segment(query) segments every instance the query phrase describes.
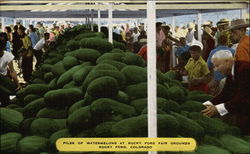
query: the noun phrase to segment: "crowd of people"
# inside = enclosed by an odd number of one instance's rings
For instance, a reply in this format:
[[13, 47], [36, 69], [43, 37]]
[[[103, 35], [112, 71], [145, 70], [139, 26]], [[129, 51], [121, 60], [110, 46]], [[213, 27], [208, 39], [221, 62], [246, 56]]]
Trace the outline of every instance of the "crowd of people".
[[[178, 33], [179, 27], [174, 28], [175, 34], [170, 32], [171, 26], [161, 22], [156, 23], [156, 41], [157, 63], [157, 68], [163, 72], [171, 70], [176, 72], [182, 77], [182, 81], [188, 84], [188, 89], [202, 91], [206, 93], [214, 95], [214, 98], [203, 103], [207, 108], [201, 111], [205, 115], [211, 117], [217, 115], [223, 116], [227, 121], [240, 127], [244, 134], [250, 134], [250, 71], [250, 35], [249, 31], [250, 23], [242, 19], [238, 19], [230, 21], [226, 19], [222, 19], [216, 23], [216, 27], [213, 27], [211, 22], [205, 22], [201, 28], [201, 41], [198, 41], [198, 29], [196, 24], [190, 23], [185, 27], [181, 28], [181, 32]], [[138, 28], [127, 28], [127, 32], [123, 27], [120, 31], [120, 35], [124, 36], [125, 33], [124, 41], [129, 49], [147, 60], [147, 35], [142, 26]], [[175, 57], [178, 62], [176, 66], [172, 65]], [[118, 32], [116, 27], [114, 33]]]
[[[211, 116], [218, 114], [222, 116], [228, 113], [237, 113], [237, 124], [245, 133], [250, 134], [250, 94], [250, 48], [249, 23], [242, 19], [238, 19], [230, 21], [226, 19], [222, 19], [216, 23], [214, 28], [211, 22], [207, 22], [202, 25], [200, 34], [202, 34], [201, 41], [198, 41], [198, 28], [196, 23], [190, 23], [181, 28], [177, 26], [173, 27], [164, 23], [156, 22], [156, 36], [157, 68], [164, 73], [171, 70], [175, 72], [182, 77], [182, 82], [187, 83], [188, 90], [198, 90], [215, 96], [213, 100], [203, 103], [208, 107], [202, 111], [204, 115]], [[71, 28], [69, 24], [65, 27], [54, 24], [50, 30], [44, 27], [42, 23], [38, 22], [35, 27], [31, 24], [27, 29], [19, 23], [12, 27], [6, 26], [4, 32], [0, 32], [0, 75], [9, 76], [16, 84], [18, 89], [21, 87], [18, 81], [17, 75], [23, 74], [23, 78], [26, 83], [30, 81], [33, 69], [33, 55], [36, 59], [36, 69], [41, 62], [41, 58], [43, 54], [47, 49], [49, 44], [54, 41], [59, 35], [63, 34], [66, 28]], [[147, 62], [147, 33], [143, 25], [136, 27], [131, 27], [127, 24], [119, 27], [117, 25], [113, 27], [113, 38], [118, 41], [123, 42], [129, 51], [139, 55]], [[13, 60], [19, 64], [20, 72], [16, 72], [13, 66]], [[101, 27], [101, 31], [107, 36], [107, 27]], [[177, 65], [172, 64], [176, 59]]]
[[[22, 76], [25, 82], [26, 83], [30, 81], [31, 76], [33, 69], [33, 60], [34, 60], [33, 56], [35, 57], [36, 63], [35, 68], [37, 68], [41, 62], [41, 58], [44, 51], [45, 52], [47, 48], [50, 43], [55, 41], [58, 36], [63, 33], [65, 29], [64, 25], [58, 26], [55, 24], [53, 24], [53, 27], [49, 29], [46, 26], [45, 28], [41, 22], [37, 22], [36, 26], [30, 24], [27, 28], [20, 24], [18, 21], [15, 26], [8, 26], [4, 27], [4, 31], [0, 33], [0, 39], [4, 41], [1, 42], [1, 52], [3, 52], [3, 56], [1, 58], [1, 74], [6, 76], [6, 72], [8, 69], [8, 64], [14, 61], [18, 64], [20, 72], [17, 72], [18, 75]], [[5, 58], [5, 56], [9, 56], [13, 58]], [[68, 24], [66, 28], [71, 28]], [[9, 59], [8, 60], [4, 62], [5, 59]]]
[[[212, 62], [212, 56], [217, 52], [221, 50], [227, 50], [232, 53], [237, 61], [250, 61], [249, 50], [249, 23], [242, 19], [230, 21], [226, 19], [222, 19], [216, 23], [216, 27], [213, 27], [212, 22], [208, 21], [201, 25], [201, 41], [198, 41], [198, 29], [196, 24], [192, 22], [181, 28], [177, 26], [173, 28], [171, 25], [159, 22], [156, 23], [156, 40], [157, 62], [157, 68], [163, 72], [171, 70], [178, 72], [188, 82], [190, 90], [199, 90], [216, 96], [222, 89], [225, 79], [225, 75], [214, 69], [214, 65]], [[128, 24], [124, 27], [124, 26], [119, 27], [115, 26], [113, 30], [113, 33], [119, 34], [129, 50], [143, 57], [143, 59], [147, 60], [147, 35], [143, 25], [136, 27], [130, 28]], [[174, 65], [174, 61], [177, 61], [177, 65]], [[174, 33], [170, 31], [173, 29]]]

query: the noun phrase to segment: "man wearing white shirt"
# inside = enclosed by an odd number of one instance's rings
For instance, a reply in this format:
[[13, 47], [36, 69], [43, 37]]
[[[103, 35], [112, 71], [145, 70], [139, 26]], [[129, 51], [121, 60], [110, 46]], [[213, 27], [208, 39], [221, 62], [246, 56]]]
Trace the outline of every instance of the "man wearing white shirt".
[[[13, 80], [16, 85], [16, 90], [20, 89], [20, 85], [18, 81], [16, 73], [13, 66], [13, 62], [14, 56], [13, 57], [12, 53], [5, 51], [6, 43], [6, 41], [0, 39], [0, 73], [1, 79], [6, 78], [8, 78], [13, 79]], [[4, 107], [8, 105], [9, 105], [9, 96], [10, 94], [5, 92], [4, 90], [0, 88], [0, 107]], [[0, 80], [0, 85], [2, 85], [3, 80]]]
[[221, 93], [209, 101], [203, 103], [207, 108], [201, 111], [205, 115], [211, 117], [217, 114], [221, 116], [228, 114], [236, 114], [236, 120], [237, 126], [241, 128], [244, 134], [250, 135], [250, 63], [242, 61], [235, 61], [231, 52], [227, 50], [220, 50], [215, 53], [212, 57], [212, 62], [214, 65], [214, 69], [227, 76], [225, 85]]
[[44, 38], [43, 38], [38, 41], [34, 47], [34, 54], [36, 58], [37, 62], [36, 64], [36, 68], [38, 68], [39, 64], [40, 65], [43, 52], [42, 50], [46, 48], [48, 44], [48, 40], [50, 36], [50, 35], [49, 33], [45, 33], [44, 36]]
[[193, 28], [194, 30], [194, 25], [190, 23], [189, 23], [187, 27], [188, 27], [188, 31], [185, 37], [187, 45], [191, 45], [192, 41], [193, 43], [194, 37], [194, 32]]

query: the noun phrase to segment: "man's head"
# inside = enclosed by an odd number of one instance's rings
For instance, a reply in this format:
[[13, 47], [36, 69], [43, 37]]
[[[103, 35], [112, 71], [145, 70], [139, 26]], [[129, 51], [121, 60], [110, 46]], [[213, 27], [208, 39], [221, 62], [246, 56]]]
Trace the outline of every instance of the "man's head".
[[213, 64], [214, 64], [214, 69], [215, 71], [219, 71], [221, 73], [225, 75], [229, 75], [231, 73], [232, 67], [234, 63], [234, 59], [232, 53], [228, 50], [222, 50], [218, 51], [213, 55], [211, 59]]
[[21, 35], [25, 34], [25, 32], [26, 28], [21, 25], [18, 29], [18, 34]]
[[199, 46], [192, 46], [189, 48], [189, 52], [191, 56], [195, 61], [199, 59], [201, 55], [201, 50]]
[[246, 28], [236, 28], [238, 29], [234, 29], [230, 30], [231, 32], [232, 37], [235, 42], [239, 42], [242, 37], [246, 35]]
[[194, 40], [191, 44], [190, 49], [189, 47], [189, 52], [191, 56], [194, 60], [198, 60], [200, 58], [202, 50], [203, 50], [203, 46], [201, 42]]
[[180, 44], [181, 46], [185, 46], [186, 45], [186, 41], [185, 37], [181, 37], [180, 40]]
[[229, 20], [224, 18], [222, 20], [221, 18], [219, 22], [217, 22], [217, 26], [219, 30], [220, 31], [227, 30], [229, 27]]
[[31, 32], [35, 32], [35, 30], [33, 25], [29, 25], [29, 31]]
[[164, 24], [163, 26], [162, 24], [162, 30], [163, 30], [165, 34], [169, 34], [170, 33], [170, 29], [171, 29], [169, 25]]
[[6, 34], [7, 33], [11, 33], [12, 31], [10, 26], [6, 26], [5, 29]]
[[163, 24], [161, 22], [157, 22], [156, 25], [156, 32], [160, 32], [162, 28], [161, 25]]
[[187, 24], [188, 31], [190, 32], [194, 29], [195, 25], [192, 23], [188, 23], [190, 24]]
[[18, 31], [18, 26], [16, 24], [13, 29], [15, 33], [16, 32]]
[[211, 28], [212, 26], [212, 25], [211, 21], [205, 21], [202, 25], [203, 29], [207, 28], [205, 27]]
[[0, 39], [6, 41], [7, 42], [8, 41], [8, 37], [6, 33], [4, 32], [0, 32]]
[[43, 27], [43, 24], [41, 22], [37, 22], [36, 27], [39, 28]]
[[239, 42], [242, 37], [246, 35], [246, 28], [249, 27], [250, 27], [249, 23], [248, 23], [243, 19], [235, 19], [237, 20], [232, 20], [231, 23], [231, 27], [230, 25], [229, 29], [231, 32], [232, 37], [235, 42]]
[[50, 35], [49, 33], [44, 33], [44, 39], [47, 40], [49, 39]]
[[134, 33], [138, 33], [138, 28], [136, 27], [134, 27]]

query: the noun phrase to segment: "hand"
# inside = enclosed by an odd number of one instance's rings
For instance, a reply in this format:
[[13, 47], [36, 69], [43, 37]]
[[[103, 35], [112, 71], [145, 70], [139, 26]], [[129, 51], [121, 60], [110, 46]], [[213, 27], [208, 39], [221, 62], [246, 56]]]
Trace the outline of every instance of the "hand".
[[207, 108], [201, 111], [203, 114], [204, 115], [210, 117], [214, 116], [214, 115], [218, 114], [217, 108], [213, 105], [206, 105]]
[[17, 88], [15, 90], [17, 91], [21, 89], [21, 86], [19, 82], [17, 85]]

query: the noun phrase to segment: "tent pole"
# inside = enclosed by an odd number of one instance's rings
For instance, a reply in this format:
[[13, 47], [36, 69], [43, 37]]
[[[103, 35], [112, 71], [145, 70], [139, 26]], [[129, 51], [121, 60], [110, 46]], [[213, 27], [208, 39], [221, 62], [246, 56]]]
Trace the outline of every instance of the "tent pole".
[[109, 31], [108, 29], [109, 33], [108, 38], [109, 38], [109, 42], [112, 43], [113, 43], [113, 29], [112, 31], [113, 27], [112, 14], [112, 3], [108, 3], [108, 19]]
[[197, 17], [197, 22], [198, 30], [197, 28], [198, 34], [198, 41], [200, 41], [201, 43], [202, 39], [201, 34], [202, 36], [201, 31], [201, 23], [202, 17], [200, 12], [198, 12]]
[[247, 9], [241, 9], [240, 12], [240, 19], [244, 19], [247, 11], [245, 10]]
[[94, 31], [93, 24], [93, 17], [94, 19], [93, 14], [93, 9], [91, 9], [91, 31]]
[[[148, 137], [151, 138], [156, 138], [157, 136], [157, 115], [156, 94], [157, 89], [156, 88], [156, 2], [154, 1], [147, 1], [147, 22], [148, 28], [147, 26], [148, 32], [148, 41], [147, 60], [148, 60], [147, 65], [147, 69], [148, 89], [147, 88], [148, 95], [148, 103], [147, 101], [148, 107]], [[147, 152], [150, 154], [157, 154], [157, 152]]]
[[100, 24], [101, 12], [99, 6], [99, 2], [98, 4], [98, 32], [101, 32], [101, 22]]
[[176, 19], [175, 21], [175, 16], [172, 16], [172, 35], [175, 36], [175, 29], [176, 23], [175, 25]]

